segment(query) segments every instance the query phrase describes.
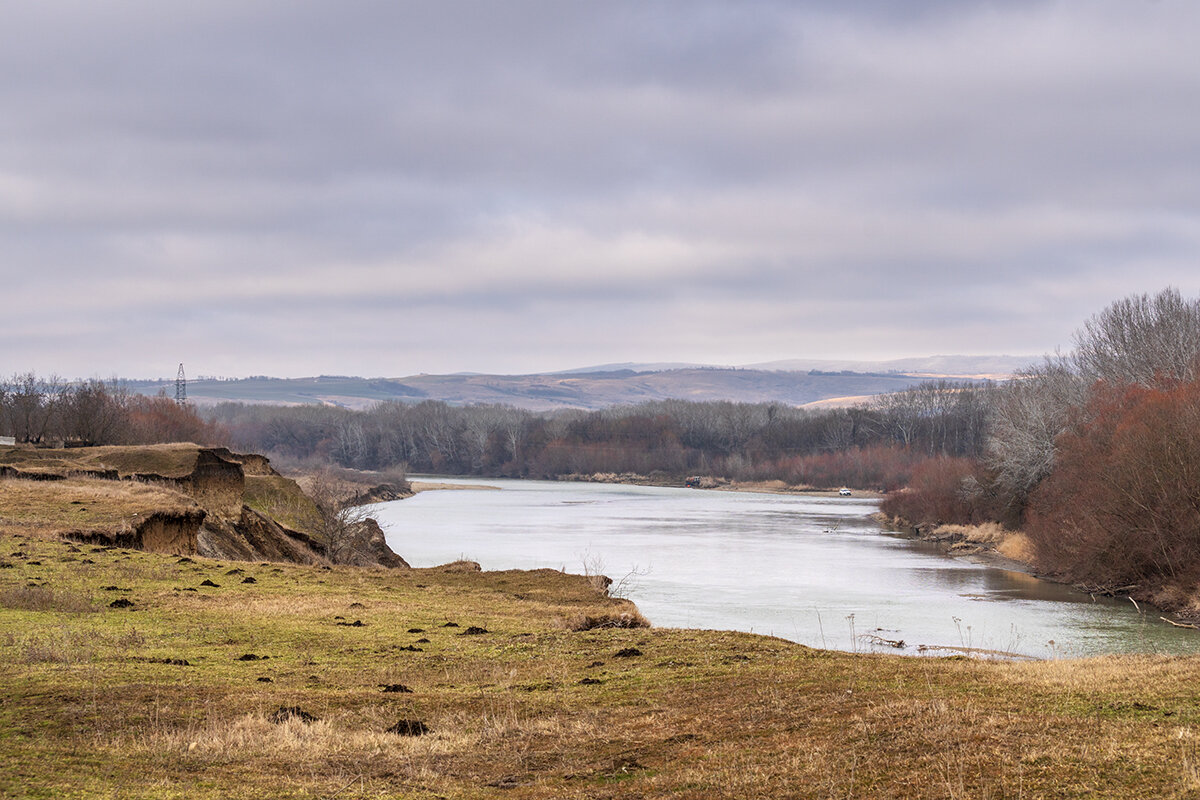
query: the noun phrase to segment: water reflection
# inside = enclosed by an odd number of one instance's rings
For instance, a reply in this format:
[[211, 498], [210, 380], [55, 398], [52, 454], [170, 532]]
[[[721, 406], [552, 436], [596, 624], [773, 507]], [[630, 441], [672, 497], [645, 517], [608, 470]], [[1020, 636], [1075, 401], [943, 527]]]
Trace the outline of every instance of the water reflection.
[[776, 635], [810, 645], [848, 650], [892, 649], [886, 642], [905, 641], [901, 653], [941, 647], [976, 648], [1050, 657], [1120, 652], [1192, 652], [1200, 650], [1200, 636], [1138, 613], [1127, 601], [1096, 599], [1020, 572], [945, 554], [934, 545], [884, 533], [871, 518], [876, 506], [860, 499], [748, 494], [594, 484], [486, 480], [502, 492], [436, 491], [373, 507], [393, 548], [416, 566], [429, 566], [467, 556], [489, 569], [552, 567], [577, 572], [598, 568], [628, 588], [628, 595], [656, 625], [744, 630]]

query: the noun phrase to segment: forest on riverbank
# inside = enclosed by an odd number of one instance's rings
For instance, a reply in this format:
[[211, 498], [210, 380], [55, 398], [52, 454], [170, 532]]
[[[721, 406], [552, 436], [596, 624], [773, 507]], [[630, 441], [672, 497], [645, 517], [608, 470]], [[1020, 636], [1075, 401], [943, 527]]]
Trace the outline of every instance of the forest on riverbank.
[[1200, 314], [1200, 299], [1187, 299], [1170, 288], [1158, 294], [1126, 297], [1086, 321], [1075, 333], [1072, 351], [1016, 376], [991, 393], [985, 448], [974, 457], [926, 463], [915, 470], [908, 488], [885, 499], [883, 511], [918, 524], [1000, 522], [1010, 528], [1019, 528], [1030, 538], [1039, 570], [1093, 591], [1126, 594], [1195, 616], [1200, 614]]
[[1028, 534], [1039, 570], [1097, 590], [1130, 592], [1175, 609], [1188, 609], [1200, 577], [1200, 485], [1200, 302], [1169, 290], [1121, 299], [1085, 322], [1075, 335], [1072, 350], [1001, 383], [927, 382], [856, 407], [814, 410], [770, 404], [668, 400], [605, 409], [535, 412], [497, 405], [453, 406], [434, 401], [415, 403], [383, 402], [365, 411], [318, 405], [284, 407], [225, 403], [199, 413], [164, 396], [147, 398], [127, 393], [118, 381], [70, 383], [23, 374], [0, 383], [0, 429], [27, 443], [130, 444], [188, 440], [266, 454], [281, 465], [531, 478], [631, 473], [669, 481], [695, 474], [736, 481], [780, 480], [792, 486], [827, 488], [843, 485], [888, 492], [883, 511], [916, 526], [997, 522]]

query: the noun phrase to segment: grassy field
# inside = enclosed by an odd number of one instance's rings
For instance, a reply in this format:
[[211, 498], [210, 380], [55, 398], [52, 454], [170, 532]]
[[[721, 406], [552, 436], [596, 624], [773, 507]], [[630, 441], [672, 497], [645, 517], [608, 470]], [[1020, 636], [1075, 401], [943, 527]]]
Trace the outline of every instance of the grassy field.
[[19, 479], [0, 480], [0, 529], [10, 531], [25, 528], [37, 539], [72, 532], [103, 531], [116, 532], [133, 529], [138, 521], [155, 512], [178, 513], [194, 512], [199, 508], [195, 502], [178, 492], [150, 484], [122, 482], [84, 477], [74, 477], [63, 480], [47, 481]]
[[924, 798], [1193, 797], [1200, 794], [1200, 660], [1146, 656], [1025, 664], [822, 652], [766, 636], [687, 630], [590, 628], [584, 620], [632, 612], [628, 604], [602, 596], [586, 578], [551, 571], [478, 573], [466, 567], [403, 571], [213, 561], [71, 544], [16, 532], [0, 539], [0, 796], [57, 798], [353, 798], [920, 797]]

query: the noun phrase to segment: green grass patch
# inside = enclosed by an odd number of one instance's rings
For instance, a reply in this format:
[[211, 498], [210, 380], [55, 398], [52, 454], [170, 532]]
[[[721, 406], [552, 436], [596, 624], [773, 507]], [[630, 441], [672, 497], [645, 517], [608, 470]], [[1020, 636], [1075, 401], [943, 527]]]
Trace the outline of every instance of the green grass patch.
[[[0, 797], [246, 798], [871, 797], [1188, 797], [1200, 792], [1199, 659], [1143, 656], [1026, 664], [823, 652], [769, 637], [725, 632], [611, 627], [572, 630], [563, 621], [619, 615], [635, 609], [599, 594], [586, 578], [549, 571], [479, 573], [448, 570], [393, 570], [224, 562], [87, 546], [9, 533], [1, 538], [0, 635]], [[294, 707], [313, 718], [307, 722], [279, 712]]]

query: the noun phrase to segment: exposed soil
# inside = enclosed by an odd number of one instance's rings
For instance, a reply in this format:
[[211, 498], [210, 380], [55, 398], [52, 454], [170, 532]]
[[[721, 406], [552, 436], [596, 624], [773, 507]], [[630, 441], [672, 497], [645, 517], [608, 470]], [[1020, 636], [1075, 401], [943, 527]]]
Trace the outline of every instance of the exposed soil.
[[424, 722], [417, 720], [401, 719], [394, 725], [388, 728], [386, 732], [404, 736], [420, 736], [430, 733], [430, 730]]
[[319, 718], [312, 714], [305, 711], [298, 706], [282, 706], [267, 717], [268, 721], [274, 724], [282, 724], [287, 722], [292, 719], [296, 719], [307, 724], [318, 721]]

